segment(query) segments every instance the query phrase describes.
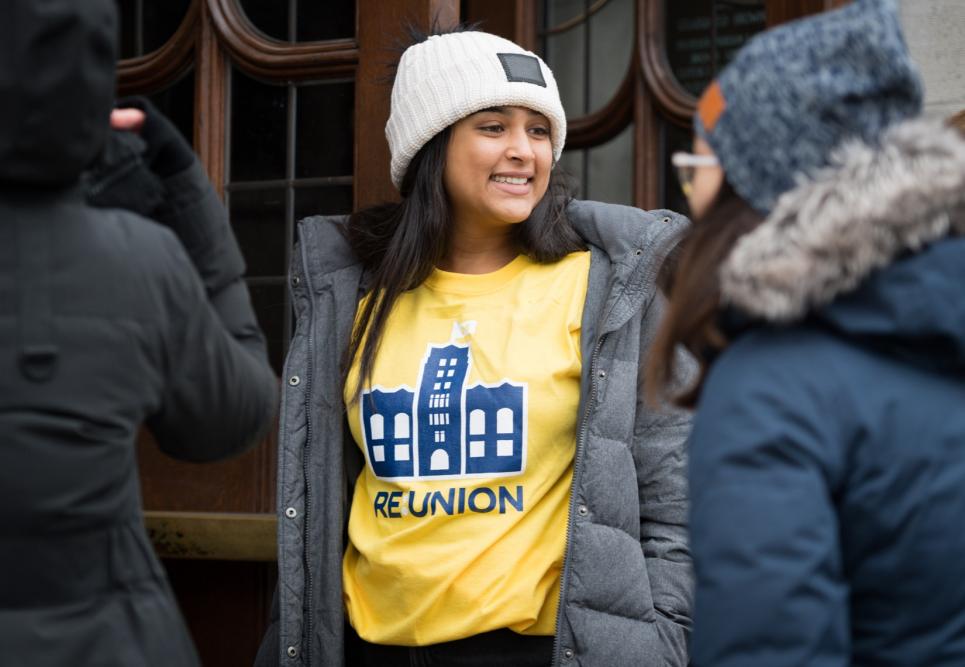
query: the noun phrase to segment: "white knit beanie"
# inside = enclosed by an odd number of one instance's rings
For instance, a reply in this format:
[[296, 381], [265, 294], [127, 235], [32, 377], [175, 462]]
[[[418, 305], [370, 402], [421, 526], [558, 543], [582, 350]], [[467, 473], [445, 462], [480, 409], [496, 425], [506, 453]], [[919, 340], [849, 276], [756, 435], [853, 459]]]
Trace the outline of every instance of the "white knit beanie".
[[566, 120], [555, 79], [550, 69], [539, 57], [508, 40], [485, 32], [469, 31], [433, 36], [406, 49], [401, 58], [395, 78], [391, 98], [391, 113], [385, 129], [391, 153], [391, 179], [399, 188], [411, 160], [424, 145], [443, 129], [472, 113], [495, 106], [520, 106], [542, 113], [550, 121], [554, 163], [559, 160], [565, 142]]

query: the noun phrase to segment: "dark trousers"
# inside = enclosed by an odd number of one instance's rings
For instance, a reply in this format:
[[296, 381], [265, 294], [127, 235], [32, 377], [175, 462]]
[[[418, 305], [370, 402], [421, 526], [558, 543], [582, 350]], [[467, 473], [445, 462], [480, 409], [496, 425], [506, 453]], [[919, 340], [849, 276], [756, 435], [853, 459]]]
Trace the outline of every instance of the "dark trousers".
[[489, 632], [454, 641], [420, 647], [410, 647], [372, 644], [360, 639], [351, 627], [346, 627], [346, 666], [351, 667], [549, 667], [552, 661], [553, 636], [525, 636], [506, 629]]

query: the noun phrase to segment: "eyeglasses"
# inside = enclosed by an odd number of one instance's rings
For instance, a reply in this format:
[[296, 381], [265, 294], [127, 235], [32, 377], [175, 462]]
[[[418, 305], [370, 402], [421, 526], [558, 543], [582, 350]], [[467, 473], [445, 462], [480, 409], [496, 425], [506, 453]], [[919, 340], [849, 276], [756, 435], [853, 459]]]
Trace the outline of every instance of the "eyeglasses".
[[698, 155], [680, 151], [682, 152], [674, 152], [671, 157], [671, 163], [676, 169], [677, 177], [684, 195], [690, 198], [693, 188], [693, 182], [696, 168], [701, 167], [710, 167], [719, 166], [720, 163], [716, 157], [712, 155]]

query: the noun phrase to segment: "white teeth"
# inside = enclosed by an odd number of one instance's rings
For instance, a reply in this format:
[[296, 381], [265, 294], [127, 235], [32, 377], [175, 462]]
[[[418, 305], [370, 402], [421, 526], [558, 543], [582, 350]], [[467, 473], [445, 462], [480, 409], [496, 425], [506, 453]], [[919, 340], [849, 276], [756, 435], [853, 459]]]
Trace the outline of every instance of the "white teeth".
[[524, 185], [528, 182], [528, 178], [523, 177], [493, 176], [493, 181], [499, 182], [518, 185]]

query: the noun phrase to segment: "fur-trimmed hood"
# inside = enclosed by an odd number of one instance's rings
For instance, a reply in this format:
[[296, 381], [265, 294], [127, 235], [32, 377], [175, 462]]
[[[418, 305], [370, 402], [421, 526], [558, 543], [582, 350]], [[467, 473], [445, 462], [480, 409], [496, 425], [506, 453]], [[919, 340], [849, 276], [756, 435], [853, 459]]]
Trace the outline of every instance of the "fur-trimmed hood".
[[965, 361], [965, 239], [954, 238], [965, 236], [965, 139], [937, 122], [920, 119], [899, 124], [887, 131], [878, 147], [851, 141], [835, 151], [830, 165], [782, 196], [764, 223], [739, 241], [720, 270], [722, 303], [758, 320], [776, 323], [791, 323], [813, 314], [852, 334], [917, 338], [954, 337], [960, 360]]

